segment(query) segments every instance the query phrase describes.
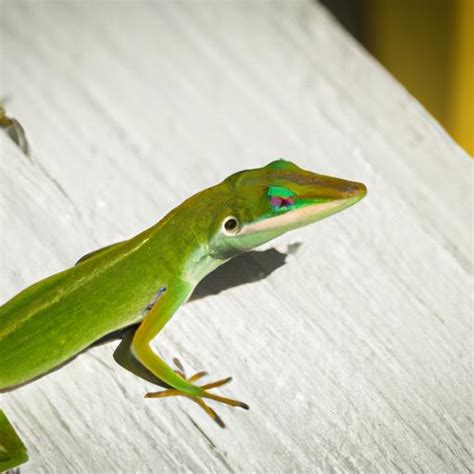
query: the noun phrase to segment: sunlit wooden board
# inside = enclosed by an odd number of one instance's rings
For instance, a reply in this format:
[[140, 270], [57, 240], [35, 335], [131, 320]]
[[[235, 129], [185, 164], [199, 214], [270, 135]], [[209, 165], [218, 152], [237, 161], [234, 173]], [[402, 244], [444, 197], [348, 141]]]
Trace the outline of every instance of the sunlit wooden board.
[[472, 453], [472, 285], [473, 164], [422, 107], [317, 4], [308, 2], [162, 3], [126, 2], [4, 2], [1, 6], [1, 93], [8, 111], [23, 124], [30, 142], [31, 157], [24, 156], [6, 136], [1, 140], [1, 298], [3, 302], [30, 283], [73, 264], [83, 253], [138, 233], [192, 193], [213, 184], [237, 170], [261, 165], [282, 156], [314, 171], [366, 182], [370, 195], [357, 206], [312, 227], [288, 234], [272, 245], [283, 253], [293, 243], [285, 264], [266, 263], [257, 255], [235, 270], [255, 277], [253, 283], [232, 284], [232, 272], [223, 273], [225, 291], [195, 300], [180, 310], [155, 342], [166, 360], [178, 356], [189, 372], [206, 368], [215, 379], [233, 374], [235, 381], [220, 392], [250, 403], [250, 412], [215, 406], [229, 427], [223, 431], [187, 400], [145, 400], [142, 396], [154, 386], [124, 371], [111, 359], [116, 342], [89, 350], [62, 369], [17, 390], [1, 395], [1, 404], [29, 447], [31, 460], [21, 472], [468, 472], [474, 468]]

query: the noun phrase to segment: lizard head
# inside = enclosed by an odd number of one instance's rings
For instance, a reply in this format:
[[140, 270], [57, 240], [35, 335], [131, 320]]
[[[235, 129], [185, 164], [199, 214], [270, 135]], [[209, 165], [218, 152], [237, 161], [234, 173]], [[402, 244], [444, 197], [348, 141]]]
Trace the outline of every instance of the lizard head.
[[209, 244], [209, 251], [212, 256], [219, 259], [226, 259], [256, 247], [277, 237], [288, 231], [304, 226], [336, 213], [356, 203], [366, 195], [367, 190], [364, 184], [317, 174], [300, 168], [291, 162], [283, 160], [270, 162], [266, 167], [242, 171], [230, 176], [216, 187], [225, 192], [218, 197], [219, 210], [213, 223]]

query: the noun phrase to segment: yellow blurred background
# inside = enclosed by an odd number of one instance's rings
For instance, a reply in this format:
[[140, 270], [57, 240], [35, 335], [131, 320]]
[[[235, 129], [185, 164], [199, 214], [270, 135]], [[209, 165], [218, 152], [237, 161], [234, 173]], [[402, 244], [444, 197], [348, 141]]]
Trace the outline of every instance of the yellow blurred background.
[[474, 153], [474, 0], [321, 0], [341, 22], [427, 109], [442, 125], [448, 132], [472, 157]]

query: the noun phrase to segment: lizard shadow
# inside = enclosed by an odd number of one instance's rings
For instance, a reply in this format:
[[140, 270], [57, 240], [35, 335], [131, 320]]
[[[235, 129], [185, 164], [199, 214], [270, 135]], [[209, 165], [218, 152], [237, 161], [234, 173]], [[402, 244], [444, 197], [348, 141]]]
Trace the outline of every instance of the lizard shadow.
[[[279, 268], [285, 264], [288, 256], [296, 254], [301, 246], [300, 241], [287, 246], [286, 251], [280, 251], [274, 248], [261, 251], [251, 251], [241, 254], [225, 263], [209, 274], [197, 285], [188, 301], [189, 302], [194, 301], [218, 294], [226, 290], [246, 284], [251, 284], [266, 278]], [[133, 326], [130, 326], [108, 334], [88, 347], [91, 347], [103, 344], [111, 340], [122, 339], [124, 333], [129, 331]]]
[[302, 244], [298, 242], [287, 246], [286, 252], [282, 252], [273, 248], [262, 251], [252, 251], [244, 253], [220, 266], [201, 281], [195, 289], [189, 301], [197, 300], [211, 295], [215, 295], [225, 290], [245, 284], [253, 283], [266, 278], [276, 270], [284, 265], [288, 256], [296, 253]]
[[[226, 262], [204, 278], [197, 286], [188, 301], [195, 301], [209, 296], [216, 295], [226, 290], [246, 284], [251, 284], [266, 278], [287, 262], [287, 257], [296, 254], [301, 246], [300, 241], [287, 246], [286, 251], [280, 251], [274, 248], [261, 251], [252, 251], [244, 253]], [[0, 390], [1, 394], [29, 384], [65, 366], [80, 355], [86, 352], [92, 347], [98, 346], [119, 339], [123, 341], [133, 333], [138, 324], [118, 330], [106, 335], [57, 367], [29, 381], [19, 385]], [[167, 387], [152, 374], [141, 370], [141, 377], [153, 383]]]

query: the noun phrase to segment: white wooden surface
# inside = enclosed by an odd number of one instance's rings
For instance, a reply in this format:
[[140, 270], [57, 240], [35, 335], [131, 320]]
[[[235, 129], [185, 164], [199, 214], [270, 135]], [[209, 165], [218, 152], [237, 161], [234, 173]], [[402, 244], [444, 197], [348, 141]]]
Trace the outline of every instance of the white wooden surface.
[[29, 160], [3, 135], [1, 147], [1, 298], [3, 302], [28, 284], [73, 264], [83, 253], [141, 231], [186, 197], [240, 169], [262, 165], [281, 156], [313, 170], [365, 182], [370, 191], [365, 201], [344, 213], [281, 239], [275, 246], [301, 241], [301, 248], [268, 278], [187, 304], [158, 338], [158, 348], [168, 360], [177, 355], [190, 371], [206, 368], [215, 377], [234, 376], [234, 382], [221, 391], [251, 404], [249, 412], [216, 407], [229, 426], [223, 431], [187, 400], [143, 400], [151, 385], [120, 369], [111, 358], [116, 342], [88, 351], [61, 370], [1, 397], [1, 404], [28, 444], [31, 460], [21, 472], [414, 472], [447, 473], [472, 471], [472, 342], [472, 281], [473, 163], [418, 103], [337, 25], [321, 6], [305, 1], [272, 3], [12, 2], [1, 2], [1, 95], [8, 98], [6, 109], [25, 126], [33, 153]]

